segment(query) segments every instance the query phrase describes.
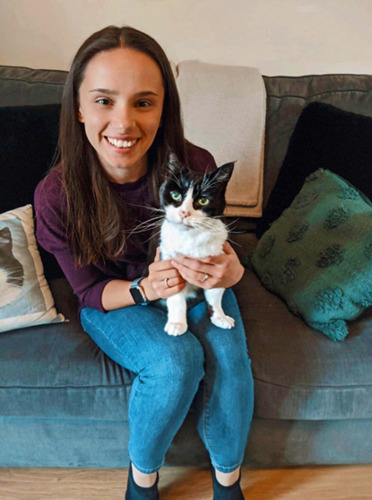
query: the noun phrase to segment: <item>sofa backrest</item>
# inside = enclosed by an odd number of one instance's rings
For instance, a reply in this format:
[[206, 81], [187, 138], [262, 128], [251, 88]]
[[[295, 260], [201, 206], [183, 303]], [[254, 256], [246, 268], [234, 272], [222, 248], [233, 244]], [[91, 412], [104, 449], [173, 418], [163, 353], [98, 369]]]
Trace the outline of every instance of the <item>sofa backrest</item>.
[[[311, 76], [289, 77], [281, 76], [263, 77], [267, 94], [267, 103], [264, 180], [264, 207], [274, 185], [289, 144], [289, 140], [302, 109], [311, 102], [316, 101], [328, 103], [346, 110], [372, 117], [372, 75], [309, 75]], [[0, 107], [20, 107], [60, 103], [67, 73], [63, 71], [24, 68], [20, 67], [0, 66]], [[21, 203], [32, 202], [32, 195], [34, 187], [47, 170], [54, 155], [58, 131], [49, 129], [55, 126], [56, 121], [51, 118], [53, 106], [34, 110], [39, 116], [39, 132], [31, 125], [26, 123], [26, 117], [18, 109], [18, 115], [23, 115], [25, 134], [38, 134], [36, 144], [40, 136], [40, 127], [44, 127], [42, 133], [45, 139], [42, 148], [43, 154], [36, 166], [36, 159], [28, 160], [27, 165], [18, 165], [18, 174], [13, 170], [15, 180], [12, 185], [19, 184], [18, 179], [23, 179], [23, 172], [33, 172], [32, 179]], [[4, 177], [0, 184], [0, 213], [6, 209], [12, 208], [13, 198], [9, 200], [9, 184], [11, 180]], [[9, 127], [3, 126], [0, 138], [2, 144], [8, 140], [2, 134], [13, 134]], [[9, 163], [9, 158], [4, 157], [0, 146], [1, 163], [4, 175], [3, 165]], [[8, 169], [6, 175], [13, 175]], [[54, 110], [58, 114], [58, 106]], [[21, 140], [18, 148], [22, 148]]]

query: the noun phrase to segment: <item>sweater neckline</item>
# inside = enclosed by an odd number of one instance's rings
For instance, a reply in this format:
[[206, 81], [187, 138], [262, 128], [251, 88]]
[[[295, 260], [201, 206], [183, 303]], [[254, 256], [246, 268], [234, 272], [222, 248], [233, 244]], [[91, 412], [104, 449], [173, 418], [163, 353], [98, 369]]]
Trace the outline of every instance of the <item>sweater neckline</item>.
[[146, 182], [147, 178], [147, 173], [144, 174], [144, 175], [135, 181], [129, 182], [123, 184], [117, 183], [110, 181], [110, 183], [118, 192], [123, 193], [135, 190], [142, 186]]

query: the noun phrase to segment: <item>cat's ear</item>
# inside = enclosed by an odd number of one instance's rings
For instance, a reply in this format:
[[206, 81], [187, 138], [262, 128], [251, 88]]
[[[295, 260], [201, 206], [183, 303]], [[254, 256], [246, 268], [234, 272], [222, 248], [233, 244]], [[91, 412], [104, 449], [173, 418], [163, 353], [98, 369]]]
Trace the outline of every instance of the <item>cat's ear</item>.
[[171, 150], [169, 150], [168, 155], [168, 167], [171, 171], [175, 172], [179, 172], [181, 170], [185, 168], [184, 166], [179, 160], [175, 153]]
[[213, 180], [218, 182], [221, 183], [225, 183], [227, 184], [231, 177], [233, 172], [235, 162], [230, 162], [221, 166], [216, 170], [212, 172], [209, 174]]

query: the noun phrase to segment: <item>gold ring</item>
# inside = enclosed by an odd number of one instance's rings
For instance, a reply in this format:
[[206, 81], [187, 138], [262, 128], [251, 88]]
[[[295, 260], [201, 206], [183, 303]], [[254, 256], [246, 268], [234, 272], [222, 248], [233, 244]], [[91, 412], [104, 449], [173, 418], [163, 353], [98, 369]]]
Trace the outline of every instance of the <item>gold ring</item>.
[[166, 289], [167, 288], [169, 288], [168, 282], [168, 278], [165, 278], [164, 281]]
[[205, 273], [203, 278], [201, 279], [201, 283], [204, 283], [209, 277], [210, 276], [206, 273]]

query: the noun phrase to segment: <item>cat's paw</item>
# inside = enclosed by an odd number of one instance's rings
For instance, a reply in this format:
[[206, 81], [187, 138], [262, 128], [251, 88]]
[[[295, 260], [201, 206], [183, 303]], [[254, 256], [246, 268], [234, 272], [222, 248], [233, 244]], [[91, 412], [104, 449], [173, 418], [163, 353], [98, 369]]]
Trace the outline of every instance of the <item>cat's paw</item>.
[[226, 329], [230, 329], [235, 326], [235, 321], [232, 317], [225, 315], [212, 315], [211, 318], [211, 322], [215, 325], [220, 328]]
[[184, 334], [187, 330], [187, 324], [182, 322], [170, 322], [168, 321], [165, 326], [164, 330], [170, 335], [174, 336], [178, 336]]

